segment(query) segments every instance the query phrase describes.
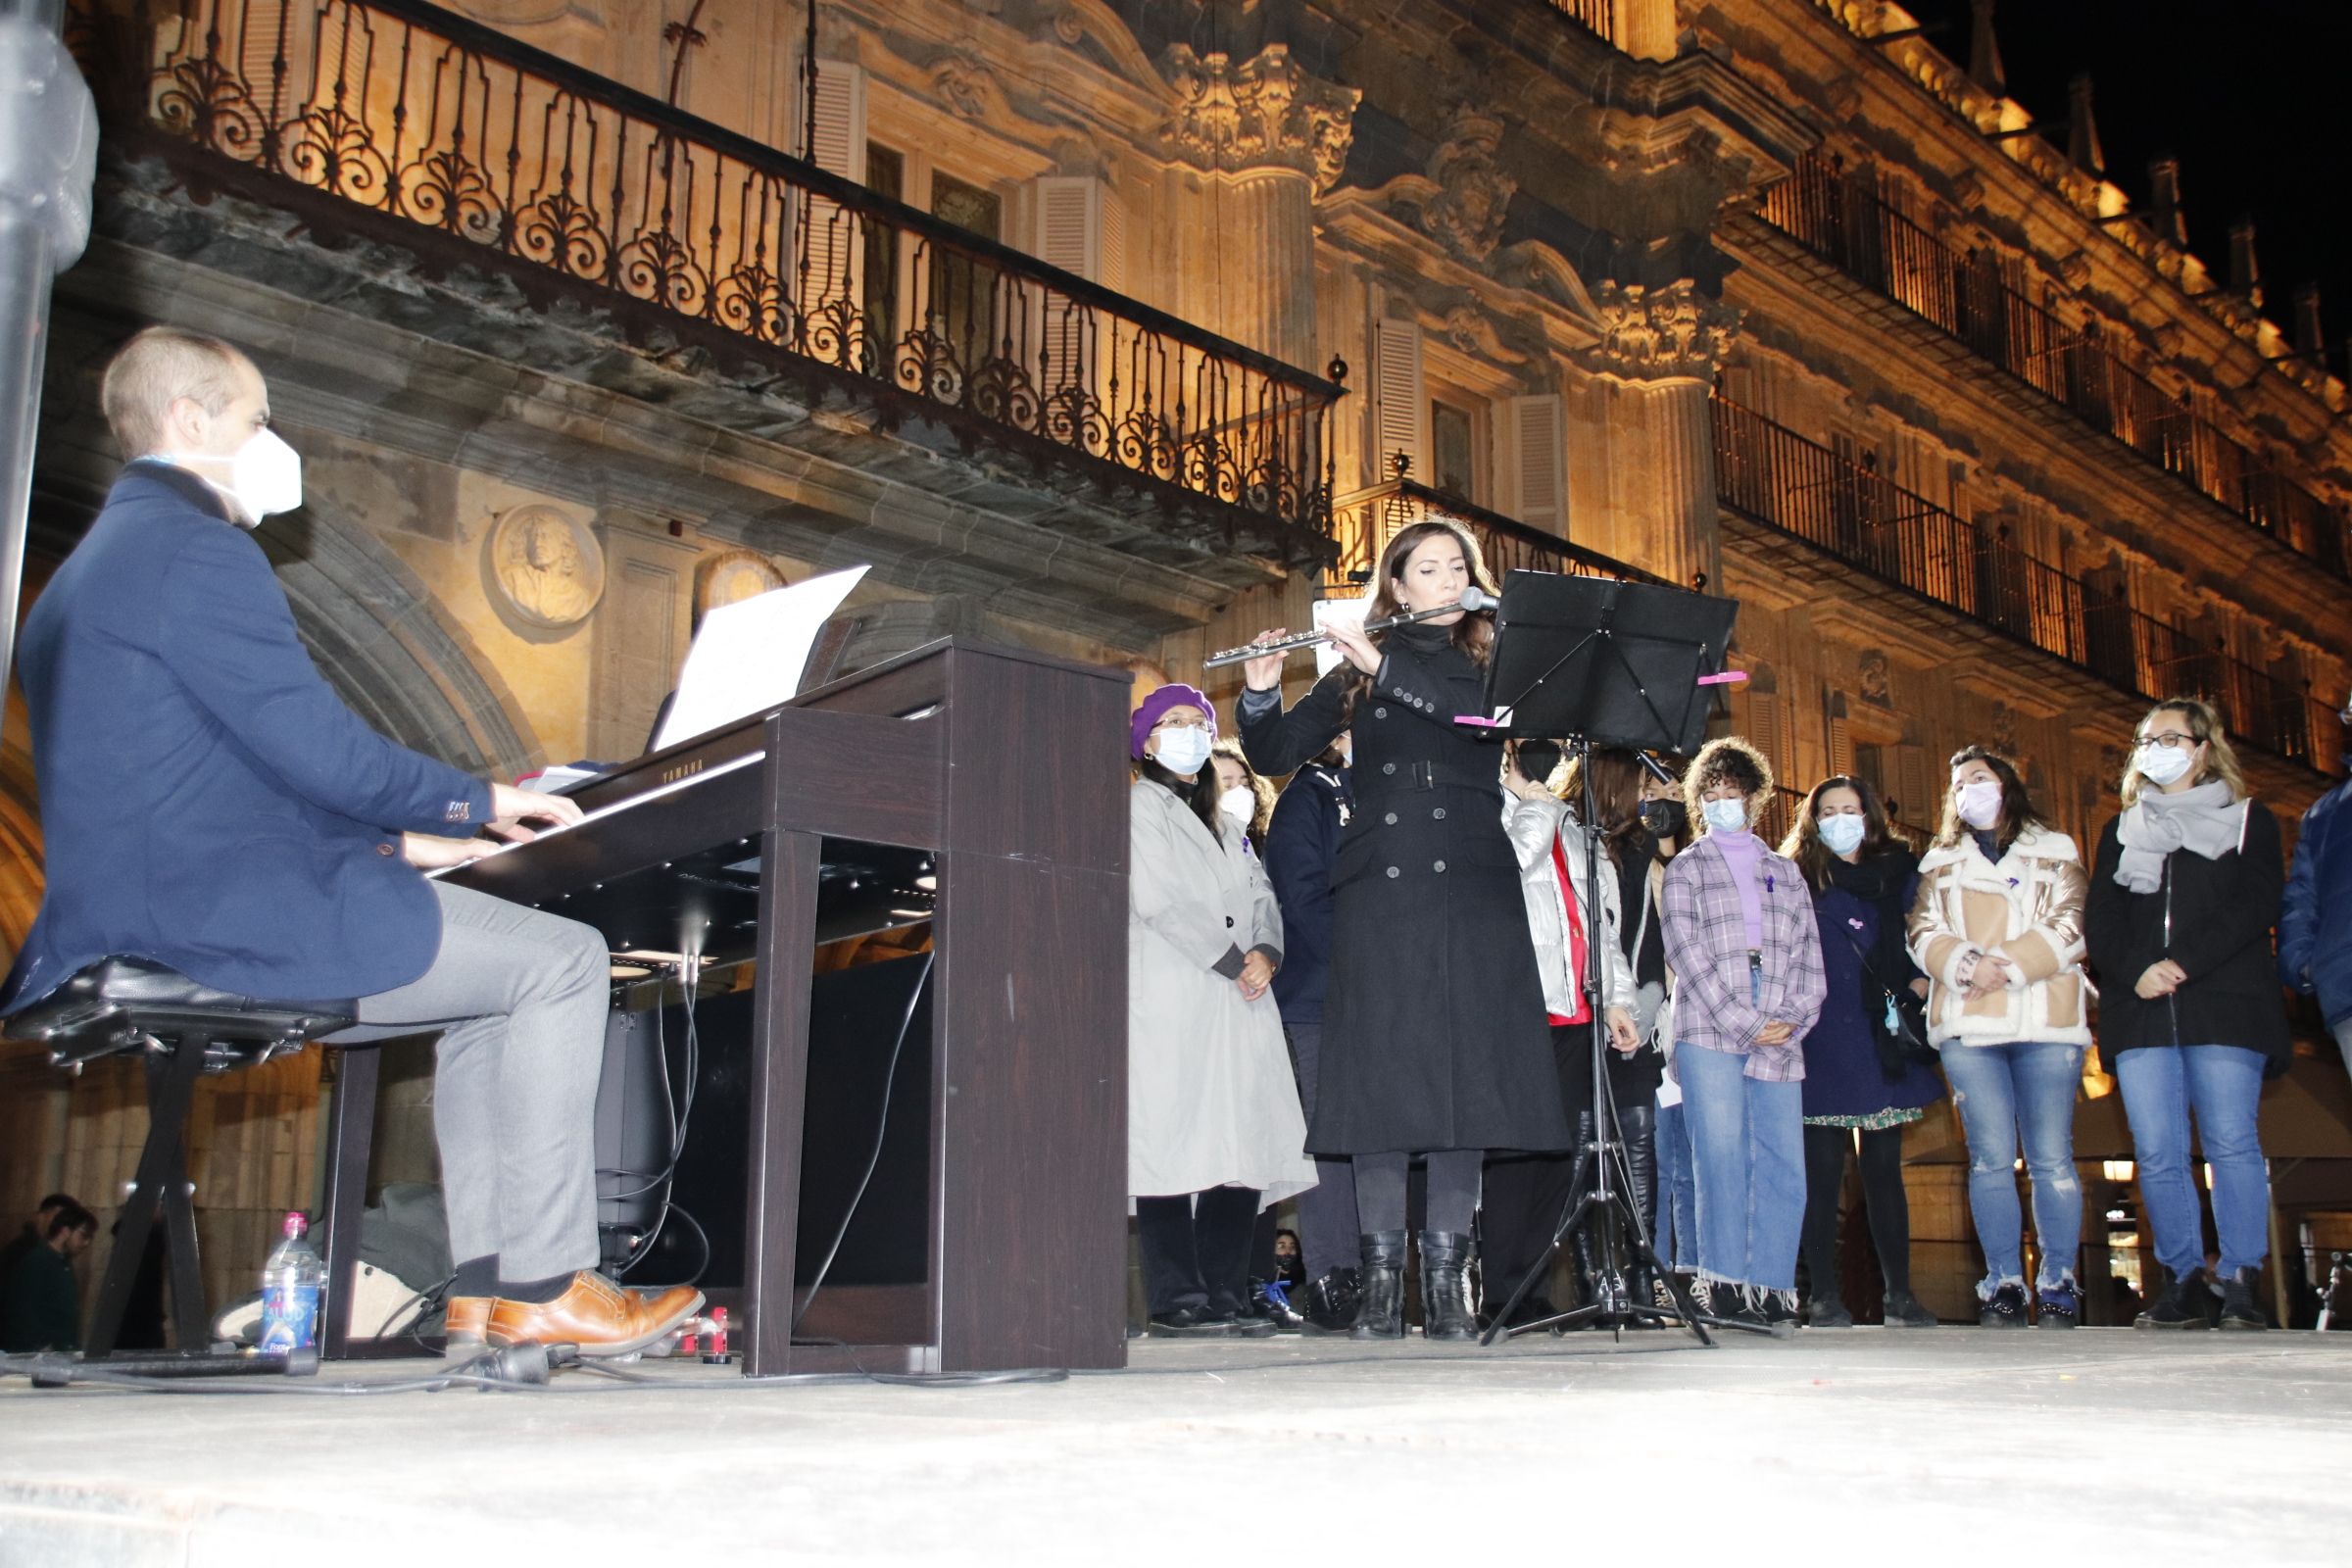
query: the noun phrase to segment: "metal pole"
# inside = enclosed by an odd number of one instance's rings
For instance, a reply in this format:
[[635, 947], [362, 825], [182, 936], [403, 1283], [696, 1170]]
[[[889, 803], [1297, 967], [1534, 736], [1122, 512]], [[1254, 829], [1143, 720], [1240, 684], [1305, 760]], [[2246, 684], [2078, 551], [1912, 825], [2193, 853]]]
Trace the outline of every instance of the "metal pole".
[[0, 0], [0, 691], [12, 662], [53, 275], [77, 261], [88, 239], [97, 137], [95, 103], [74, 63], [58, 39], [63, 0]]

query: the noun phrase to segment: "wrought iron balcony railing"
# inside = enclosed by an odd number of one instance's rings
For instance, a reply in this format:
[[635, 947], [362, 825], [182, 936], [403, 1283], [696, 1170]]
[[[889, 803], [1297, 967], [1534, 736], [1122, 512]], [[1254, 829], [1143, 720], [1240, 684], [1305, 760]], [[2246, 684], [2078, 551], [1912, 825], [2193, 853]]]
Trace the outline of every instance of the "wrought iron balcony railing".
[[877, 403], [887, 417], [931, 416], [968, 440], [1003, 445], [1186, 507], [1219, 503], [1227, 531], [1247, 520], [1308, 559], [1326, 553], [1331, 490], [1328, 413], [1343, 388], [416, 0], [78, 0], [70, 30], [120, 141], [164, 156], [198, 190], [226, 190], [412, 248], [429, 263], [503, 270], [536, 299], [557, 294]]
[[1401, 454], [1391, 460], [1391, 479], [1341, 498], [1335, 505], [1333, 535], [1338, 554], [1326, 570], [1325, 587], [1335, 593], [1367, 583], [1387, 543], [1402, 528], [1437, 516], [1465, 525], [1479, 545], [1488, 567], [1498, 582], [1513, 568], [1676, 586], [1634, 566], [1404, 477], [1409, 463]]
[[2135, 609], [2115, 590], [2101, 590], [2010, 543], [2003, 528], [1988, 532], [1833, 451], [1718, 395], [1712, 402], [1718, 496], [1723, 507], [1791, 536], [1862, 570], [2083, 669], [2127, 693], [2149, 700], [2192, 694], [2216, 705], [2233, 735], [2275, 756], [2322, 772], [2339, 773], [2340, 726], [2329, 704]]
[[1966, 344], [1976, 357], [2023, 381], [2248, 524], [2304, 556], [2337, 578], [2349, 576], [2345, 515], [2301, 487], [2195, 411], [2189, 399], [2166, 392], [2105, 340], [2095, 319], [2075, 327], [2005, 279], [2000, 258], [1989, 251], [1962, 254], [1887, 201], [1876, 171], [1807, 154], [1791, 176], [1766, 191], [1761, 216], [1818, 258]]

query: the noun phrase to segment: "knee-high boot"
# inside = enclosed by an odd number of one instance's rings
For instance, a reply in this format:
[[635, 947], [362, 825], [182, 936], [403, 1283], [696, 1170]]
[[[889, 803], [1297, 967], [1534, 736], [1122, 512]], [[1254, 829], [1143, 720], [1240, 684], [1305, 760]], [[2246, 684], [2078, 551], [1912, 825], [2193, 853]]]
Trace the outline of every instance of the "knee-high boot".
[[1361, 1293], [1355, 1320], [1349, 1336], [1355, 1340], [1403, 1338], [1403, 1271], [1408, 1234], [1402, 1229], [1362, 1234], [1361, 1239]]

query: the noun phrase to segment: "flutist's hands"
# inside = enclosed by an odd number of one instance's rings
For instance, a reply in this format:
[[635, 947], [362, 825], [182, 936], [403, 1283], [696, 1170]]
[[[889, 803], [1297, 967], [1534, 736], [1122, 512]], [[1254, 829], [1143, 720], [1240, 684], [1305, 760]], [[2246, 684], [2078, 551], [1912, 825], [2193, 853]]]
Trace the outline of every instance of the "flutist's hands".
[[1378, 674], [1383, 656], [1359, 623], [1336, 620], [1327, 628], [1331, 643], [1358, 669], [1368, 675]]
[[[1243, 667], [1247, 689], [1260, 691], [1277, 689], [1281, 684], [1282, 670], [1288, 653], [1275, 653], [1245, 661]], [[1278, 628], [1262, 633], [1255, 641], [1262, 644], [1277, 641], [1288, 635], [1287, 628]]]

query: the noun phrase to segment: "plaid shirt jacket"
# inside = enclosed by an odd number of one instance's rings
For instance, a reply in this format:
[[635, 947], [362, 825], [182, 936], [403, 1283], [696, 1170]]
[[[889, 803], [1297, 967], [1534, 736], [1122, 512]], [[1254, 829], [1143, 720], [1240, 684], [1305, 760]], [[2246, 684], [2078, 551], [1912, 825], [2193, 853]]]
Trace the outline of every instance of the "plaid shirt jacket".
[[[1748, 945], [1739, 893], [1730, 866], [1712, 838], [1703, 836], [1666, 866], [1659, 907], [1666, 953], [1675, 975], [1674, 1035], [1679, 1044], [1745, 1055], [1744, 1077], [1779, 1083], [1803, 1079], [1801, 1042], [1817, 1021], [1828, 990], [1811, 893], [1794, 861], [1764, 849], [1757, 866], [1763, 926], [1759, 992], [1750, 1003]], [[1754, 1037], [1769, 1019], [1790, 1024], [1790, 1039], [1781, 1046], [1758, 1046]]]

